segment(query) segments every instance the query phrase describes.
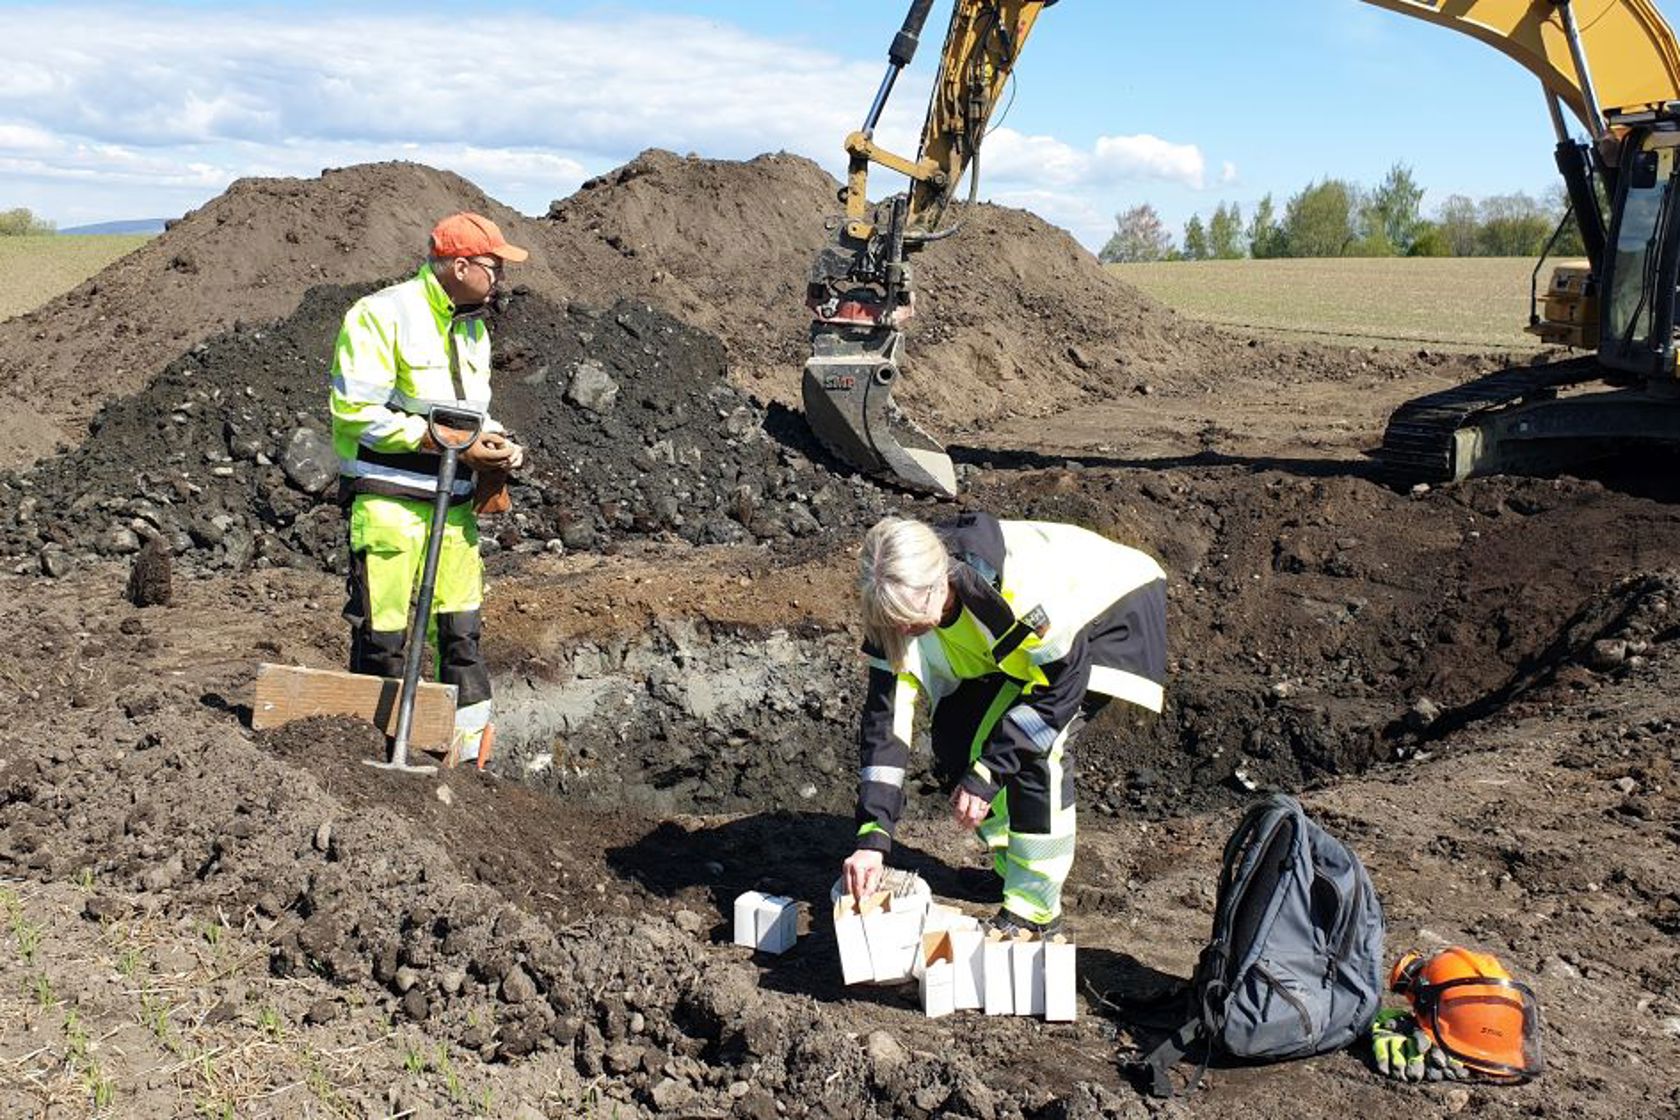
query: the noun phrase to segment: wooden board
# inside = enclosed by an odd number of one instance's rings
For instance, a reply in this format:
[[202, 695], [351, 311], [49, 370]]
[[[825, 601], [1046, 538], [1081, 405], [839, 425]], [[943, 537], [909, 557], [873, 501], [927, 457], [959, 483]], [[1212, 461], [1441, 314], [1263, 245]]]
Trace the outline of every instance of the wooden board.
[[[291, 721], [318, 715], [347, 715], [365, 719], [382, 728], [388, 736], [394, 734], [402, 682], [396, 679], [262, 662], [258, 668], [252, 712], [252, 727], [255, 731], [279, 726]], [[457, 686], [422, 682], [417, 693], [409, 738], [411, 747], [447, 749], [453, 736]]]

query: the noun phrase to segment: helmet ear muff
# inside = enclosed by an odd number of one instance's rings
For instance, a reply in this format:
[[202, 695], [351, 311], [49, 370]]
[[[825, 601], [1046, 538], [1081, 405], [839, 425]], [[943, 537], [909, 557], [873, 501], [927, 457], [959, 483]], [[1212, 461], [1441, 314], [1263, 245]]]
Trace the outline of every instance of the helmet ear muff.
[[1425, 962], [1422, 954], [1415, 950], [1408, 950], [1395, 964], [1389, 977], [1389, 989], [1396, 993], [1409, 996], [1416, 989], [1418, 976]]

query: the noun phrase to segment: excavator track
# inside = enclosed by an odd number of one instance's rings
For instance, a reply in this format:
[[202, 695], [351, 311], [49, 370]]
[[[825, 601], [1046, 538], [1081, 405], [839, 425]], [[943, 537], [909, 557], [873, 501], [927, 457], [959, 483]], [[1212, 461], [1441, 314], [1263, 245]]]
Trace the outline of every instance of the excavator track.
[[1386, 478], [1399, 485], [1446, 482], [1466, 476], [1465, 466], [1458, 461], [1458, 432], [1475, 426], [1491, 414], [1531, 398], [1554, 394], [1558, 388], [1598, 379], [1602, 372], [1591, 357], [1532, 367], [1508, 369], [1404, 403], [1391, 414], [1380, 448], [1376, 453]]

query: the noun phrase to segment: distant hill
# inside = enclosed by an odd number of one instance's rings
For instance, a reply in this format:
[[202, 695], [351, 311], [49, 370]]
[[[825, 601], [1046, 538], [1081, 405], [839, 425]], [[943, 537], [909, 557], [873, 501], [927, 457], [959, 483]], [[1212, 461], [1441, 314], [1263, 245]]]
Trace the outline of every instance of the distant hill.
[[61, 234], [104, 234], [147, 235], [158, 234], [164, 232], [166, 219], [161, 218], [112, 221], [66, 228], [56, 231]]

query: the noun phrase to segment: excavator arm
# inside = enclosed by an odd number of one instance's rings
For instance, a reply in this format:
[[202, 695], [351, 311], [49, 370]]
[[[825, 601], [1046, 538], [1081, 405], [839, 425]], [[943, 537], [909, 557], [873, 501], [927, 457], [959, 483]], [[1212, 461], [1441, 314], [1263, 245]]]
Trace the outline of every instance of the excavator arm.
[[[841, 196], [846, 212], [829, 220], [829, 239], [812, 264], [806, 300], [812, 312], [811, 353], [801, 384], [807, 420], [822, 444], [861, 470], [909, 489], [949, 497], [957, 491], [953, 464], [941, 445], [896, 408], [891, 391], [903, 367], [904, 326], [916, 310], [911, 252], [956, 232], [961, 223], [947, 224], [953, 199], [966, 170], [975, 196], [981, 140], [1039, 14], [1057, 0], [955, 0], [917, 157], [911, 160], [876, 145], [874, 132], [897, 78], [913, 57], [933, 0], [915, 0], [889, 51], [889, 66], [861, 129], [847, 137], [848, 175]], [[1680, 50], [1670, 28], [1649, 0], [1362, 0], [1374, 6], [1464, 33], [1504, 53], [1538, 78], [1548, 96], [1558, 140], [1557, 159], [1593, 261], [1602, 260], [1606, 237], [1592, 176], [1602, 172], [1613, 186], [1624, 122], [1637, 114], [1680, 115]], [[908, 191], [870, 206], [867, 182], [871, 163], [899, 172], [910, 180]], [[1566, 106], [1586, 127], [1594, 143], [1590, 149], [1571, 140], [1559, 106]]]
[[[847, 138], [848, 177], [842, 193], [845, 215], [830, 220], [830, 238], [811, 266], [806, 301], [812, 311], [811, 356], [803, 373], [802, 396], [807, 418], [818, 438], [835, 454], [867, 472], [916, 490], [950, 497], [957, 492], [954, 467], [940, 445], [898, 411], [890, 396], [902, 366], [903, 326], [915, 312], [911, 252], [956, 232], [957, 225], [941, 227], [965, 171], [973, 172], [986, 127], [1040, 12], [1057, 0], [956, 0], [916, 157], [913, 161], [877, 145], [873, 135], [897, 77], [912, 59], [933, 0], [915, 0], [889, 51], [888, 69], [862, 127]], [[870, 206], [867, 178], [872, 163], [908, 176], [909, 191]]]

